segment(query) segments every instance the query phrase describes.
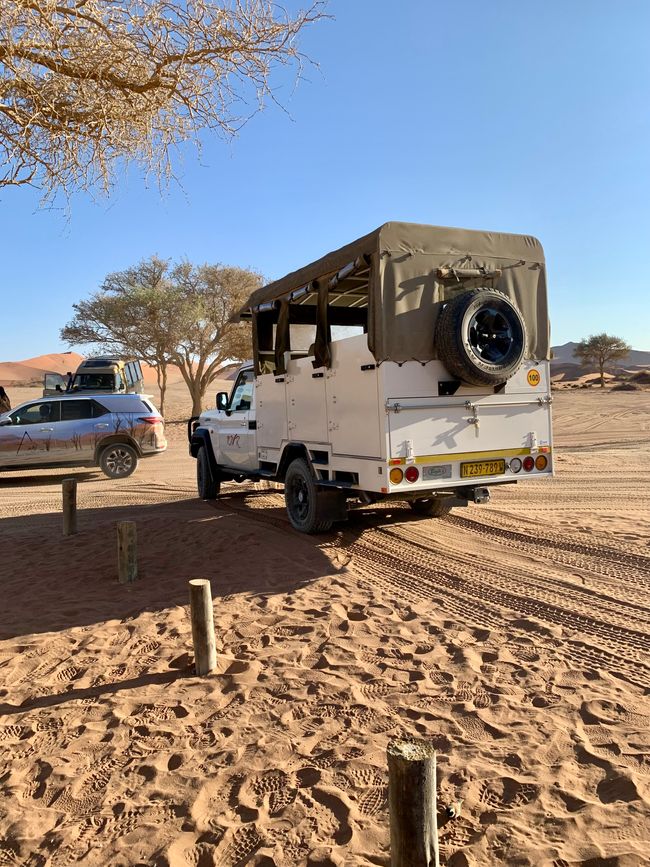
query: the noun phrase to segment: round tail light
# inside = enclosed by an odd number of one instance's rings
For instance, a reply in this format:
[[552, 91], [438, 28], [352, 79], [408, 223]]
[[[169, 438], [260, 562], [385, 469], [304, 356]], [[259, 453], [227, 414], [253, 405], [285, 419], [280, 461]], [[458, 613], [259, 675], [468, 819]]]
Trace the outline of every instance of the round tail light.
[[403, 478], [403, 472], [399, 467], [395, 467], [390, 470], [389, 477], [391, 483], [395, 485], [402, 483]]
[[535, 466], [537, 470], [541, 471], [545, 470], [548, 464], [548, 461], [545, 455], [538, 455], [535, 461]]
[[519, 458], [513, 458], [509, 464], [509, 468], [511, 472], [515, 473], [519, 473], [523, 464]]
[[523, 467], [526, 472], [531, 472], [535, 466], [535, 462], [532, 456], [526, 456], [523, 461]]
[[407, 480], [412, 483], [416, 482], [419, 478], [419, 471], [416, 466], [412, 465], [406, 469], [405, 475]]

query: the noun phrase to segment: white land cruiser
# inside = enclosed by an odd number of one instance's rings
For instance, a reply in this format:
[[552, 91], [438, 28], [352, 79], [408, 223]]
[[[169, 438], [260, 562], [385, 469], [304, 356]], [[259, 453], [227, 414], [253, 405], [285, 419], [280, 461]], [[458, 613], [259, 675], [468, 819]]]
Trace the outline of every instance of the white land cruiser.
[[551, 408], [545, 266], [541, 245], [533, 237], [390, 222], [361, 239], [253, 293], [239, 316], [253, 320], [253, 363], [242, 366], [231, 394], [218, 393], [216, 407], [190, 422], [190, 453], [196, 458], [198, 493], [203, 499], [217, 498], [222, 480], [267, 479], [283, 482], [289, 520], [295, 528], [308, 534], [329, 529], [334, 521], [345, 519], [348, 499], [369, 503], [387, 499], [406, 500], [418, 514], [440, 516], [453, 506], [488, 502], [488, 486], [552, 475]]

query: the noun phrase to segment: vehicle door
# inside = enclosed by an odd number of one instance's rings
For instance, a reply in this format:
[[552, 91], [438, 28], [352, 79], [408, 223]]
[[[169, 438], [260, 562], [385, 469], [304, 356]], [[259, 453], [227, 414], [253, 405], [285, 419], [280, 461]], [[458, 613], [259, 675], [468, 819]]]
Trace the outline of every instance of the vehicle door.
[[59, 460], [63, 462], [76, 463], [93, 462], [96, 442], [99, 435], [108, 433], [110, 425], [97, 416], [104, 414], [108, 415], [108, 411], [91, 398], [70, 398], [61, 401], [61, 420], [56, 427], [56, 435], [59, 451]]
[[11, 423], [0, 425], [0, 466], [23, 465], [38, 465], [57, 461], [56, 427], [60, 418], [60, 401], [50, 400], [23, 405], [7, 415]]
[[44, 377], [44, 383], [43, 396], [56, 395], [66, 391], [67, 382], [67, 378], [57, 373], [47, 373]]
[[256, 433], [255, 424], [255, 384], [253, 368], [240, 371], [234, 386], [227, 409], [218, 413], [218, 436], [219, 452], [218, 463], [225, 466], [248, 471], [258, 469]]

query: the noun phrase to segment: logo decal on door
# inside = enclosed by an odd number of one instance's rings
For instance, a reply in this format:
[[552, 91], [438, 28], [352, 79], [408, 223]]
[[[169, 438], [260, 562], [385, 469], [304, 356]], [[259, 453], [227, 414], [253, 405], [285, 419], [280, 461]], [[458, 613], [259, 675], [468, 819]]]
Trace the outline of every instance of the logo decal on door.
[[232, 447], [240, 448], [240, 434], [233, 434], [231, 435], [227, 435], [227, 446]]

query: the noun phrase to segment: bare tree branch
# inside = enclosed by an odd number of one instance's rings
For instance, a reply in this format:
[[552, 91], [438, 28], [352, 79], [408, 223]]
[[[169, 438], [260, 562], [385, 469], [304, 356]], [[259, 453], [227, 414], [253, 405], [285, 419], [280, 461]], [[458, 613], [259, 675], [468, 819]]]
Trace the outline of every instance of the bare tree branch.
[[121, 163], [134, 162], [147, 174], [153, 173], [163, 184], [172, 174], [171, 148], [187, 140], [200, 147], [199, 133], [206, 128], [225, 136], [232, 136], [250, 116], [276, 98], [269, 81], [279, 67], [292, 67], [299, 78], [304, 59], [296, 40], [306, 26], [325, 17], [325, 0], [317, 0], [308, 8], [291, 15], [269, 0], [28, 0], [4, 0], [0, 5], [0, 163], [9, 167], [0, 178], [0, 185], [31, 183], [42, 187], [46, 198], [61, 192], [98, 188], [109, 192]]

